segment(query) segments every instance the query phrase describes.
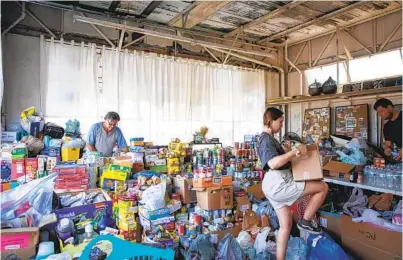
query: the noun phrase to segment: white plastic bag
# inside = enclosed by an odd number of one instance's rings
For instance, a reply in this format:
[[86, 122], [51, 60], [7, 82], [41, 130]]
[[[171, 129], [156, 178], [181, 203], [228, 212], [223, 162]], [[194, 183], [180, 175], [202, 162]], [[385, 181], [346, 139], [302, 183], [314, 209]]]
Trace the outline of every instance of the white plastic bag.
[[238, 236], [237, 239], [238, 242], [242, 249], [244, 250], [250, 247], [253, 247], [254, 242], [252, 238], [249, 234], [249, 233], [245, 231], [241, 231]]
[[151, 186], [149, 187], [143, 192], [142, 197], [141, 203], [145, 204], [145, 207], [150, 210], [157, 210], [162, 208], [165, 207], [165, 201], [166, 183], [159, 183], [161, 184]]
[[256, 254], [258, 254], [263, 251], [265, 251], [267, 247], [267, 243], [266, 240], [269, 234], [270, 230], [270, 228], [268, 227], [266, 227], [261, 230], [260, 231], [257, 236], [254, 243], [254, 247], [256, 251]]

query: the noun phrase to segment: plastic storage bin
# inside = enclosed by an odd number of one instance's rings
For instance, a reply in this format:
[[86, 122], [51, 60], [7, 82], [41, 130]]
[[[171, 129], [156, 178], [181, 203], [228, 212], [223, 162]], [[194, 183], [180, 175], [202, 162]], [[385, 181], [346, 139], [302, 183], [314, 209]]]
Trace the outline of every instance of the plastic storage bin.
[[79, 159], [80, 153], [80, 148], [62, 148], [62, 161], [74, 161]]

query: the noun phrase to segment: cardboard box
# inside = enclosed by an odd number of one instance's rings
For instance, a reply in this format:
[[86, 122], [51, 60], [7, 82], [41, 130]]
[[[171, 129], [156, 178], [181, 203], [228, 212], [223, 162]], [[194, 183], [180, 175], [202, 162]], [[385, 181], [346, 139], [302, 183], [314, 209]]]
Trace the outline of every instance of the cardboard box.
[[[74, 207], [68, 207], [60, 209], [53, 210], [53, 212], [56, 216], [58, 221], [64, 218], [72, 219], [75, 224], [83, 221], [83, 219], [91, 219], [95, 221], [94, 229], [98, 232], [103, 229], [107, 226], [112, 227], [114, 226], [115, 222], [113, 218], [112, 204], [112, 200], [106, 192], [101, 189], [94, 189], [86, 191], [87, 194], [91, 192], [97, 191], [102, 193], [106, 201], [85, 205]], [[68, 192], [57, 194], [60, 195], [64, 195], [68, 194], [75, 195], [81, 192]], [[57, 223], [46, 227], [49, 229], [55, 228]], [[79, 233], [84, 231], [84, 225], [78, 234]]]
[[181, 202], [184, 204], [196, 203], [197, 201], [196, 191], [192, 190], [193, 186], [193, 179], [188, 179], [180, 176], [176, 176], [174, 179], [175, 194], [176, 193], [181, 195]]
[[38, 167], [38, 158], [27, 158], [25, 159], [26, 173], [26, 181], [28, 182], [36, 179], [37, 175]]
[[205, 210], [231, 209], [233, 208], [233, 187], [222, 187], [220, 188], [193, 188], [196, 190], [197, 202], [199, 207]]
[[262, 190], [262, 185], [260, 182], [259, 184], [255, 184], [248, 187], [247, 186], [246, 192], [248, 193], [252, 193], [255, 198], [260, 199], [264, 199], [265, 197], [265, 196]]
[[17, 132], [7, 131], [2, 131], [1, 134], [1, 142], [4, 143], [12, 143], [17, 140]]
[[336, 161], [329, 161], [323, 168], [323, 170], [327, 172], [329, 176], [333, 177], [342, 178], [349, 180], [350, 174], [354, 169], [355, 167], [355, 165], [348, 164]]
[[341, 230], [341, 215], [343, 214], [337, 213], [333, 213], [324, 211], [320, 211], [320, 225], [326, 232], [330, 234], [333, 239], [340, 244], [341, 242], [342, 231]]
[[235, 217], [235, 221], [238, 221], [243, 218], [243, 216], [244, 212], [251, 209], [251, 204], [247, 195], [243, 195], [245, 196], [237, 197], [235, 199], [237, 204], [236, 206]]
[[363, 254], [363, 250], [355, 245], [350, 245], [349, 241], [354, 240], [366, 245], [368, 247], [372, 247], [378, 250], [387, 252], [392, 255], [402, 256], [402, 233], [388, 230], [383, 228], [377, 227], [368, 223], [353, 223], [351, 217], [342, 214], [341, 219], [342, 242], [348, 247], [355, 253], [364, 259], [385, 259], [383, 258], [367, 258], [368, 254]]
[[394, 254], [378, 248], [370, 246], [362, 242], [349, 237], [344, 237], [343, 240], [342, 247], [350, 254], [356, 259], [371, 260], [402, 260], [402, 256], [400, 255]]
[[25, 182], [26, 180], [26, 178], [25, 159], [14, 159], [12, 160], [11, 175], [11, 180], [15, 180], [19, 182]]
[[211, 242], [214, 244], [218, 244], [224, 237], [225, 235], [229, 233], [233, 235], [236, 238], [242, 230], [242, 229], [241, 225], [236, 225], [232, 228], [231, 228], [225, 230], [217, 231], [210, 232], [206, 234], [210, 234], [211, 238]]
[[208, 188], [212, 187], [213, 183], [213, 178], [196, 178], [198, 179], [193, 179], [193, 187], [196, 188]]
[[315, 144], [307, 145], [307, 154], [305, 155], [293, 158], [291, 162], [292, 166], [292, 170], [294, 178], [294, 181], [318, 180], [324, 179], [323, 178], [322, 166], [320, 160], [319, 147]]
[[374, 157], [373, 160], [373, 165], [378, 168], [385, 168], [386, 166], [386, 162], [384, 158], [380, 158]]
[[1, 229], [1, 259], [28, 259], [35, 258], [36, 254], [36, 247], [39, 241], [39, 228], [35, 227], [25, 228]]

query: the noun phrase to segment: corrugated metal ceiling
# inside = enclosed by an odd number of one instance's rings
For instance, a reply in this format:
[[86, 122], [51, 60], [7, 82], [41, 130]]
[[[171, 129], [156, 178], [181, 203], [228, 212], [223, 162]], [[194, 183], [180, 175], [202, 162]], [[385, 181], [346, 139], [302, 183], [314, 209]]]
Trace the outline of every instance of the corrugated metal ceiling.
[[[306, 1], [299, 5], [280, 14], [275, 16], [268, 20], [245, 29], [242, 35], [246, 36], [250, 39], [255, 40], [278, 33], [335, 11], [357, 2], [358, 1]], [[233, 1], [215, 12], [201, 21], [192, 28], [195, 30], [211, 30], [222, 33], [227, 33], [253, 21], [290, 3], [289, 1]], [[367, 1], [369, 3], [348, 11], [339, 15], [289, 34], [290, 38], [299, 38], [303, 36], [315, 34], [338, 26], [342, 26], [355, 21], [373, 16], [390, 9], [397, 8], [401, 9], [402, 3], [398, 1]], [[143, 17], [159, 23], [168, 24], [172, 19], [185, 10], [196, 1], [162, 1], [151, 8], [152, 1], [121, 1], [117, 6], [116, 11]], [[97, 8], [108, 10], [114, 1], [79, 1], [80, 4]]]

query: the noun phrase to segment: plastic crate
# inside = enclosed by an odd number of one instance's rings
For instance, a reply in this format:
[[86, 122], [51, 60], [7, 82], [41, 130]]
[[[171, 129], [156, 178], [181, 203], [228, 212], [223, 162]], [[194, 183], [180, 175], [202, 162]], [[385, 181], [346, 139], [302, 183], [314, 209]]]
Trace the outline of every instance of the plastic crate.
[[62, 148], [62, 161], [75, 161], [79, 159], [80, 155], [80, 148]]

